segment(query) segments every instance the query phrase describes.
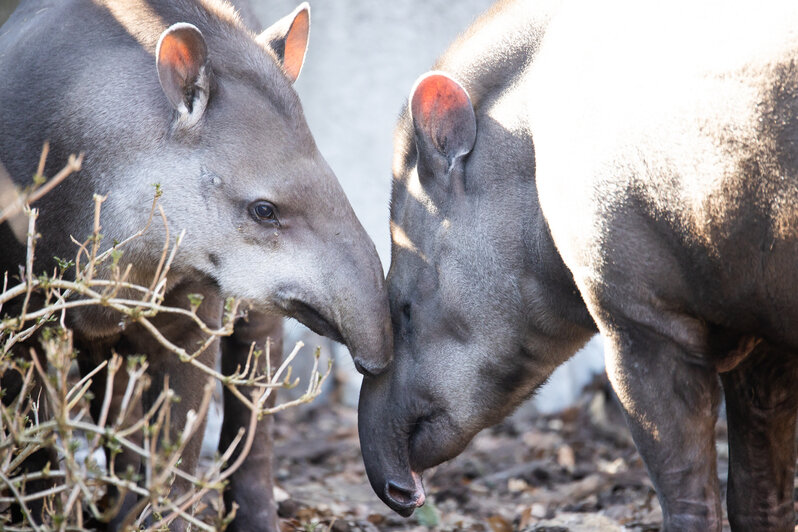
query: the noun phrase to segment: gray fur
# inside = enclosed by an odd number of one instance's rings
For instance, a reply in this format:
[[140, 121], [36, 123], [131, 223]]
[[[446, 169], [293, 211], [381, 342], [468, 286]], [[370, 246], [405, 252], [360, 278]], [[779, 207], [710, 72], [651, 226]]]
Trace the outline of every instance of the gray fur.
[[733, 10], [719, 3], [674, 2], [655, 6], [621, 2], [596, 3], [577, 0], [544, 6], [517, 1], [500, 2], [449, 49], [434, 68], [448, 72], [468, 89], [476, 111], [477, 141], [453, 185], [437, 179], [419, 183], [415, 139], [406, 113], [397, 126], [391, 220], [396, 227], [388, 285], [395, 330], [395, 362], [384, 376], [366, 380], [361, 395], [361, 443], [373, 488], [395, 510], [409, 514], [423, 495], [411, 475], [457, 455], [477, 431], [502, 419], [598, 328], [608, 340], [607, 369], [658, 492], [668, 530], [720, 530], [721, 516], [713, 437], [722, 380], [730, 410], [730, 521], [736, 530], [788, 530], [793, 526], [792, 481], [798, 366], [798, 300], [792, 287], [798, 286], [798, 42], [798, 11], [790, 3], [742, 3]]

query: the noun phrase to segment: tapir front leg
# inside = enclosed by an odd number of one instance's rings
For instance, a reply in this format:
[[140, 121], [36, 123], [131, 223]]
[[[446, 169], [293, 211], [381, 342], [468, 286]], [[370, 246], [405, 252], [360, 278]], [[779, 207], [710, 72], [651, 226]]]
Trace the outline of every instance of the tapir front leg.
[[[239, 507], [236, 517], [227, 530], [232, 531], [278, 531], [277, 510], [273, 495], [272, 446], [273, 416], [264, 416], [257, 424], [252, 447], [243, 464], [231, 477], [229, 486], [225, 493], [225, 503], [229, 511], [235, 502]], [[282, 357], [282, 318], [254, 312], [250, 312], [248, 319], [236, 321], [234, 334], [222, 340], [222, 372], [228, 375], [245, 365], [253, 342], [265, 354], [257, 359], [258, 372], [264, 372], [266, 363], [265, 344], [268, 338], [271, 342], [269, 347], [270, 361], [273, 368], [279, 365]], [[250, 410], [239, 401], [229, 390], [224, 389], [224, 416], [219, 446], [220, 452], [224, 452], [242, 427], [248, 427], [250, 420]], [[250, 389], [243, 387], [239, 390], [247, 396], [251, 393]], [[268, 400], [268, 406], [274, 405], [274, 395]], [[237, 453], [231, 458], [230, 463], [236, 460]]]
[[[38, 378], [34, 377], [34, 383], [27, 396], [19, 397], [22, 392], [24, 379], [16, 370], [8, 370], [0, 375], [0, 397], [3, 407], [7, 407], [17, 400], [24, 402], [38, 400], [39, 418], [45, 420], [49, 418], [50, 414], [46, 398], [47, 394]], [[15, 474], [24, 473], [36, 473], [48, 466], [53, 467], [58, 463], [58, 456], [53, 447], [48, 445], [34, 452], [25, 459]], [[8, 509], [11, 519], [10, 524], [20, 524], [24, 522], [29, 525], [38, 524], [44, 522], [46, 507], [43, 499], [35, 499], [26, 503], [32, 522], [28, 521], [20, 505], [14, 504]], [[26, 493], [31, 494], [41, 492], [53, 487], [53, 481], [46, 479], [31, 480], [26, 483]], [[19, 346], [19, 358], [24, 357], [26, 347], [32, 349], [29, 345]], [[46, 367], [46, 357], [40, 353], [39, 360]]]
[[725, 393], [729, 435], [729, 477], [727, 495], [727, 506], [732, 530], [781, 531], [793, 531], [795, 524], [795, 515], [793, 497], [796, 450], [795, 446], [796, 412], [798, 405], [798, 357], [793, 353], [784, 353], [765, 343], [760, 343], [744, 362], [731, 371], [721, 375]]
[[646, 465], [657, 492], [664, 516], [664, 530], [672, 532], [701, 532], [721, 530], [722, 513], [717, 474], [714, 432], [719, 400], [719, 382], [713, 367], [705, 367], [678, 346], [644, 327], [634, 324], [622, 329], [605, 330], [607, 373], [623, 406], [635, 443]]
[[[171, 404], [171, 422], [168, 428], [171, 442], [176, 443], [185, 426], [187, 414], [190, 410], [198, 413], [202, 402], [205, 386], [210, 381], [208, 376], [188, 363], [180, 361], [178, 355], [161, 346], [147, 331], [143, 331], [140, 326], [128, 327], [125, 336], [137, 347], [135, 352], [147, 354], [151, 384], [144, 396], [144, 411], [148, 410], [163, 390], [163, 383], [168, 377], [168, 385], [179, 399]], [[189, 294], [202, 293], [205, 297], [196, 313], [209, 328], [220, 328], [223, 303], [212, 288], [204, 285], [188, 283], [172, 289], [164, 302], [164, 306], [189, 308]], [[153, 319], [153, 325], [170, 341], [192, 354], [209, 337], [188, 318], [167, 314], [160, 314]], [[178, 466], [180, 470], [193, 475], [196, 471], [207, 417], [203, 417], [185, 446]], [[195, 359], [213, 369], [219, 352], [219, 342], [217, 339]], [[168, 497], [174, 502], [192, 488], [189, 481], [177, 475]], [[186, 530], [187, 522], [177, 519], [169, 525], [170, 530]]]

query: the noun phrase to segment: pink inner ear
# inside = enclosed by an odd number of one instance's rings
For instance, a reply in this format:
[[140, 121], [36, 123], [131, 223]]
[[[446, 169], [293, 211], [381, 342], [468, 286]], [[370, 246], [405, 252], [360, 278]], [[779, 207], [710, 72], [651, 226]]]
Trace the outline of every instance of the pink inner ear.
[[431, 74], [419, 82], [414, 91], [411, 104], [411, 110], [414, 120], [428, 129], [430, 125], [439, 122], [446, 116], [454, 112], [471, 107], [470, 99], [464, 89], [455, 81], [447, 76], [440, 74]]
[[307, 9], [303, 9], [296, 16], [286, 37], [285, 44], [283, 65], [286, 73], [290, 79], [295, 80], [298, 78], [304, 61], [307, 45], [309, 33], [309, 13]]
[[194, 78], [198, 73], [199, 68], [192, 59], [191, 51], [187, 44], [172, 35], [166, 35], [162, 41], [159, 52], [159, 63], [174, 70], [179, 79], [183, 81]]
[[[158, 43], [156, 64], [159, 81], [166, 96], [173, 108], [183, 112], [187, 110], [197, 119], [202, 114], [207, 99], [208, 81], [207, 76], [200, 76], [207, 61], [207, 48], [201, 32], [193, 25], [186, 23], [178, 23], [169, 27], [162, 35]], [[195, 100], [201, 103], [200, 111], [196, 114], [194, 106]]]

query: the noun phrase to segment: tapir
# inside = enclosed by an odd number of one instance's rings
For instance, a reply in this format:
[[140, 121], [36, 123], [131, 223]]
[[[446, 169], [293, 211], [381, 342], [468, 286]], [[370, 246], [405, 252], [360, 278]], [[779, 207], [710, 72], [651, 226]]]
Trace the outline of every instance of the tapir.
[[662, 505], [665, 530], [720, 531], [723, 523], [714, 433], [721, 397], [725, 397], [729, 433], [728, 520], [733, 530], [792, 530], [798, 367], [798, 4], [791, 2], [650, 2], [570, 0], [544, 2], [500, 1], [468, 29], [415, 85], [396, 128], [391, 209], [392, 258], [387, 280], [394, 332], [394, 360], [384, 374], [365, 378], [359, 405], [361, 447], [371, 485], [386, 504], [406, 516], [425, 500], [421, 474], [427, 469], [458, 455], [478, 431], [504, 418], [597, 331], [604, 336], [606, 369]]
[[[85, 152], [82, 168], [38, 201], [36, 264], [40, 271], [54, 271], [54, 257], [73, 258], [77, 250], [70, 238], [83, 242], [92, 232], [93, 194], [106, 196], [101, 216], [103, 250], [146, 227], [157, 185], [167, 224], [155, 220], [144, 234], [123, 248], [122, 266], [131, 265], [130, 281], [149, 286], [168, 236], [186, 232], [169, 273], [164, 305], [190, 308], [189, 293], [205, 296], [198, 313], [210, 325], [220, 325], [225, 297], [243, 298], [256, 313], [294, 317], [316, 331], [348, 345], [359, 371], [379, 373], [391, 357], [391, 325], [382, 269], [376, 250], [354, 213], [335, 176], [315, 145], [293, 85], [304, 62], [309, 30], [309, 7], [305, 4], [263, 32], [255, 35], [227, 2], [212, 0], [24, 0], [0, 31], [0, 159], [18, 185], [26, 186], [35, 170], [44, 140], [51, 146], [44, 174], [53, 175], [72, 153]], [[147, 355], [152, 383], [139, 408], [148, 409], [166, 380], [181, 400], [173, 406], [173, 429], [182, 429], [187, 411], [197, 410], [206, 378], [163, 349], [136, 323], [120, 323], [120, 315], [101, 307], [80, 307], [67, 315], [84, 372], [114, 353]], [[263, 422], [244, 465], [230, 479], [225, 502], [239, 505], [233, 530], [276, 530], [267, 428]], [[229, 372], [245, 362], [251, 341], [264, 342], [269, 322], [259, 317], [236, 325], [236, 334], [223, 343], [222, 369]], [[162, 335], [191, 352], [203, 334], [186, 320], [164, 316], [155, 319]], [[0, 272], [17, 275], [26, 253], [6, 224], [0, 227]], [[227, 396], [220, 446], [224, 449], [249, 418], [249, 411]], [[179, 466], [190, 472], [196, 467], [201, 436], [190, 441]], [[136, 499], [125, 501], [108, 528], [124, 526]], [[215, 344], [199, 358], [212, 368], [220, 347]], [[118, 468], [140, 467], [136, 457], [117, 457]], [[173, 490], [178, 494], [188, 486], [178, 477]], [[9, 390], [13, 375], [3, 375], [3, 388]], [[103, 395], [97, 392], [93, 411], [99, 410]], [[99, 374], [94, 388], [105, 389]]]

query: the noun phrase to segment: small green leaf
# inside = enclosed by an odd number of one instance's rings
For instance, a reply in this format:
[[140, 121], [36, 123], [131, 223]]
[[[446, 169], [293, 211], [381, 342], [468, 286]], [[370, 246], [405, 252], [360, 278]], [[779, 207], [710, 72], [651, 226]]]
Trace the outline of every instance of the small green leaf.
[[67, 270], [76, 264], [73, 260], [68, 260], [62, 259], [56, 256], [54, 258], [59, 268], [62, 272]]
[[117, 266], [123, 254], [123, 251], [115, 248], [111, 251], [112, 264], [114, 267]]
[[424, 506], [418, 508], [415, 512], [415, 517], [420, 525], [430, 528], [438, 526], [440, 520], [438, 511], [430, 501], [427, 501]]
[[204, 295], [199, 293], [193, 293], [187, 295], [192, 310], [195, 311], [200, 306], [204, 299]]

